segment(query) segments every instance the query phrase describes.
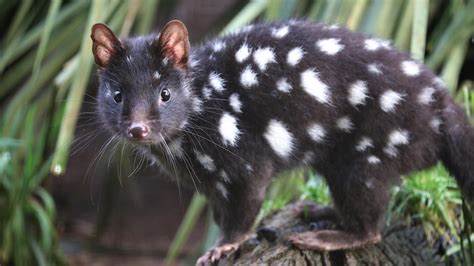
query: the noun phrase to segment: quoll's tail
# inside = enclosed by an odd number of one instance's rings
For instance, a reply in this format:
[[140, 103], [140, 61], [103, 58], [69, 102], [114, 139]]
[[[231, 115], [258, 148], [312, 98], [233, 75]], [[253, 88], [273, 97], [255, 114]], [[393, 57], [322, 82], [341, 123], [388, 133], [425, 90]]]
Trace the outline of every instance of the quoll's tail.
[[445, 137], [445, 147], [442, 153], [442, 160], [445, 165], [452, 175], [454, 175], [466, 199], [470, 202], [471, 206], [474, 206], [474, 128], [469, 125], [469, 121], [462, 108], [453, 103], [451, 99], [447, 100], [444, 108], [442, 114], [443, 119], [441, 129]]

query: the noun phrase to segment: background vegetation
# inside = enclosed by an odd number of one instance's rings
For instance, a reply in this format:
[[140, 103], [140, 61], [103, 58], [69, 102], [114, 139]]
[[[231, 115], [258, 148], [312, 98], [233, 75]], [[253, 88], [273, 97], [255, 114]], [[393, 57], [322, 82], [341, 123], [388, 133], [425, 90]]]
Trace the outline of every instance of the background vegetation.
[[[50, 192], [49, 179], [65, 172], [77, 121], [93, 66], [89, 30], [92, 24], [99, 21], [105, 22], [122, 36], [149, 33], [160, 10], [168, 10], [173, 7], [173, 1], [119, 0], [72, 1], [60, 0], [42, 1], [24, 0], [20, 1], [0, 0], [1, 39], [0, 44], [0, 133], [0, 264], [27, 265], [45, 265], [64, 264], [55, 227], [56, 207]], [[468, 116], [474, 111], [472, 36], [474, 32], [474, 0], [437, 1], [433, 0], [395, 1], [371, 0], [255, 0], [250, 2], [243, 1], [221, 28], [222, 33], [230, 32], [254, 20], [278, 20], [296, 17], [337, 24], [393, 41], [396, 47], [409, 52], [439, 74], [456, 100], [465, 106]], [[474, 251], [471, 242], [473, 221], [463, 204], [455, 184], [441, 165], [433, 169], [414, 174], [395, 189], [389, 218], [395, 217], [423, 224], [429, 234], [443, 233], [451, 243], [448, 255], [454, 254], [467, 265], [471, 265]], [[283, 206], [293, 199], [302, 198], [326, 202], [330, 199], [325, 185], [315, 173], [303, 169], [276, 180], [270, 189], [260, 217]], [[197, 219], [204, 210], [205, 200], [196, 194], [168, 253], [167, 263], [174, 262]], [[208, 218], [207, 236], [197, 254], [212, 245], [218, 233], [215, 226]], [[462, 74], [470, 69], [471, 76]]]

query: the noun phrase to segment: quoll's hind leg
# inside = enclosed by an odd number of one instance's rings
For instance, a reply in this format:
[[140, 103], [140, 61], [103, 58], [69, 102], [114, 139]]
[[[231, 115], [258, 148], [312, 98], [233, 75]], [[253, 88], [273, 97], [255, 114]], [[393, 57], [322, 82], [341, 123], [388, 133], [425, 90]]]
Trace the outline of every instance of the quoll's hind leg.
[[379, 229], [379, 224], [388, 203], [388, 198], [387, 187], [389, 181], [375, 178], [364, 175], [355, 176], [357, 170], [352, 173], [345, 176], [327, 178], [330, 189], [333, 196], [335, 205], [341, 218], [341, 230], [323, 230], [306, 232], [292, 235], [289, 238], [290, 242], [295, 246], [301, 249], [307, 249], [324, 251], [328, 251], [357, 248], [365, 245], [377, 243], [381, 240]]

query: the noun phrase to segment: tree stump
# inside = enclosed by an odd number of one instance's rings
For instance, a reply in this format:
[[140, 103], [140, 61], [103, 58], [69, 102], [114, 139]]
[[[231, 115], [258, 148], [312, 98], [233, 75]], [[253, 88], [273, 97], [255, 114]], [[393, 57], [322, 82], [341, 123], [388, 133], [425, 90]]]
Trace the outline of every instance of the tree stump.
[[260, 224], [256, 233], [254, 233], [241, 245], [239, 249], [219, 261], [217, 265], [346, 265], [445, 265], [441, 258], [442, 253], [428, 240], [421, 226], [411, 227], [405, 224], [391, 225], [382, 232], [383, 239], [381, 243], [353, 250], [326, 252], [321, 252], [306, 250], [300, 250], [288, 244], [285, 237], [292, 233], [311, 230], [311, 226], [303, 221], [298, 215], [301, 208], [314, 203], [298, 202], [288, 206], [263, 220]]

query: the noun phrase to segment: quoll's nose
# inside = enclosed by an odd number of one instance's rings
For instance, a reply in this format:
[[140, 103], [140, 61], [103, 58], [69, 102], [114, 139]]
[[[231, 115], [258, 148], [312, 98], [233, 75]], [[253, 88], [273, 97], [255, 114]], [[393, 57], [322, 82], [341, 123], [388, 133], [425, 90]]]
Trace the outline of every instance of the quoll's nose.
[[150, 131], [148, 126], [143, 123], [132, 123], [128, 129], [128, 136], [133, 139], [140, 140], [141, 140], [147, 137], [148, 136]]

